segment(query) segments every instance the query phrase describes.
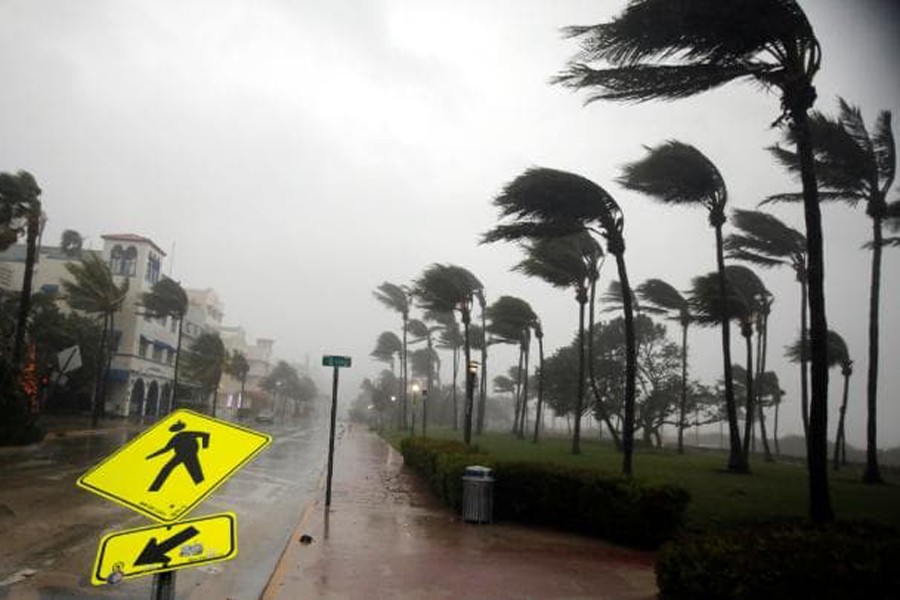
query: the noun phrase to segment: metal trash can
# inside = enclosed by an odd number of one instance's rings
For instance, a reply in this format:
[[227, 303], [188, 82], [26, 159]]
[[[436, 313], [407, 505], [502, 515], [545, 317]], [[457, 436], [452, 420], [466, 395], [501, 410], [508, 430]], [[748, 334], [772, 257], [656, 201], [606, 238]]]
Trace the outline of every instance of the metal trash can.
[[465, 521], [476, 523], [491, 523], [493, 510], [493, 487], [494, 479], [491, 475], [493, 469], [476, 465], [466, 467], [463, 479], [463, 499], [462, 516]]

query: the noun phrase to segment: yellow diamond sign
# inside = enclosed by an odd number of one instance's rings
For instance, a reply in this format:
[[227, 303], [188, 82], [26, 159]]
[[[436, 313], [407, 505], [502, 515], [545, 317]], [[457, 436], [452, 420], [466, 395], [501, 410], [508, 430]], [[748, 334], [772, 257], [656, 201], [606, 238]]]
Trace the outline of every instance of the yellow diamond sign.
[[239, 469], [271, 443], [271, 436], [187, 410], [178, 410], [169, 415], [112, 454], [80, 478], [77, 483], [81, 487], [163, 523], [176, 522], [194, 508]]
[[115, 584], [125, 580], [161, 572], [196, 566], [207, 563], [228, 560], [237, 556], [236, 517], [235, 513], [223, 513], [183, 521], [172, 525], [157, 525], [108, 534], [101, 539], [90, 582], [95, 585]]

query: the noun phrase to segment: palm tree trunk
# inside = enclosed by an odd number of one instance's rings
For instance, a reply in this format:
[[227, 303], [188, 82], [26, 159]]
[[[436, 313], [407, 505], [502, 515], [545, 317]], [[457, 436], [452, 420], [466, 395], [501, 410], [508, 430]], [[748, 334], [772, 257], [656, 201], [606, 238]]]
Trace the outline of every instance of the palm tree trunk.
[[[801, 351], [800, 367], [801, 369], [801, 414], [804, 433], [804, 437], [807, 447], [807, 455], [809, 451], [809, 380], [808, 357], [806, 351]], [[801, 344], [806, 345], [809, 338], [808, 315], [808, 287], [806, 279], [804, 274], [804, 278], [801, 282]]]
[[474, 395], [474, 375], [471, 363], [470, 342], [469, 332], [471, 317], [467, 307], [464, 307], [462, 314], [462, 319], [464, 327], [464, 352], [466, 371], [466, 388], [464, 412], [464, 441], [468, 446], [471, 442], [472, 428], [472, 418]]
[[[405, 431], [408, 426], [408, 340], [408, 316], [404, 313], [402, 325], [402, 350], [403, 354], [401, 358], [401, 376], [402, 390], [401, 397], [402, 401], [401, 408], [402, 427]], [[465, 341], [468, 343], [468, 336]]]
[[747, 472], [748, 466], [744, 459], [741, 444], [736, 405], [735, 401], [732, 374], [730, 323], [727, 307], [726, 283], [722, 231], [722, 223], [716, 223], [715, 228], [717, 269], [718, 273], [720, 298], [722, 302], [722, 319], [721, 323], [726, 415], [728, 421], [730, 450], [728, 461], [728, 470], [738, 472]]
[[529, 379], [530, 342], [530, 335], [526, 335], [524, 347], [524, 369], [522, 403], [521, 422], [518, 432], [518, 438], [524, 439], [527, 426], [527, 415]]
[[576, 455], [580, 454], [580, 430], [581, 414], [583, 410], [584, 392], [585, 366], [585, 305], [587, 300], [585, 291], [581, 287], [578, 291], [579, 315], [578, 335], [579, 355], [579, 363], [577, 387], [577, 394], [575, 407], [572, 449], [572, 453]]
[[792, 123], [797, 145], [797, 154], [800, 160], [807, 242], [810, 326], [811, 366], [811, 397], [810, 401], [808, 457], [810, 508], [810, 516], [814, 522], [826, 522], [834, 519], [829, 490], [827, 462], [827, 407], [828, 385], [827, 342], [827, 324], [824, 288], [824, 247], [822, 235], [822, 222], [817, 187], [810, 130], [805, 106], [791, 106]]
[[[173, 385], [172, 396], [169, 409], [170, 412], [177, 408], [178, 377], [179, 371], [180, 357], [182, 344], [183, 324], [184, 317], [183, 314], [179, 320], [176, 354], [173, 372]], [[242, 403], [243, 401], [243, 379], [242, 381]]]
[[773, 463], [773, 459], [769, 443], [766, 427], [762, 403], [762, 388], [761, 384], [767, 361], [768, 325], [768, 314], [764, 314], [762, 318], [762, 324], [758, 341], [758, 352], [756, 386], [757, 391], [756, 395], [757, 417], [759, 422], [760, 434], [764, 450], [764, 461]]
[[482, 341], [481, 356], [482, 360], [481, 369], [481, 378], [479, 384], [479, 399], [477, 425], [477, 434], [481, 435], [483, 431], [485, 416], [487, 392], [487, 362], [488, 358], [487, 353], [488, 346], [487, 341], [486, 318], [484, 306], [482, 304], [481, 309]]
[[538, 393], [535, 424], [533, 439], [533, 443], [538, 443], [539, 437], [539, 431], [541, 423], [543, 406], [543, 388], [544, 366], [543, 333], [537, 336], [538, 341], [539, 359], [538, 386]]
[[745, 424], [742, 453], [745, 466], [745, 471], [749, 471], [750, 443], [753, 425], [754, 398], [753, 385], [753, 362], [752, 339], [752, 329], [748, 326], [742, 334], [745, 339], [746, 359], [746, 374]]
[[595, 305], [595, 296], [597, 280], [593, 279], [591, 282], [589, 300], [589, 323], [587, 343], [587, 358], [588, 370], [591, 387], [598, 413], [610, 432], [612, 438], [616, 449], [620, 450], [622, 446], [618, 433], [613, 425], [604, 401], [597, 387], [596, 380], [594, 356]]
[[520, 344], [519, 349], [519, 354], [517, 366], [515, 388], [514, 420], [511, 434], [517, 434], [519, 423], [521, 407], [522, 376], [524, 356], [522, 348]]
[[452, 397], [453, 419], [453, 430], [458, 432], [459, 426], [459, 416], [457, 395], [458, 389], [458, 378], [459, 356], [459, 347], [455, 346], [453, 349], [453, 380]]
[[104, 354], [108, 343], [109, 327], [109, 314], [103, 313], [103, 329], [97, 361], [96, 370], [96, 377], [93, 397], [91, 409], [91, 426], [95, 428], [97, 426], [99, 418], [99, 408], [103, 392], [104, 366]]
[[845, 435], [845, 418], [848, 402], [850, 373], [848, 369], [842, 369], [844, 378], [842, 401], [839, 414], [839, 420], [835, 440], [832, 466], [835, 471], [839, 470], [841, 453], [846, 444]]
[[615, 254], [618, 274], [622, 290], [625, 326], [626, 348], [626, 379], [625, 384], [623, 437], [623, 463], [622, 472], [627, 478], [632, 475], [632, 465], [634, 442], [634, 434], [635, 414], [636, 346], [632, 300], [632, 292], [622, 251]]
[[681, 395], [679, 407], [678, 446], [678, 454], [684, 454], [684, 442], [685, 418], [687, 399], [687, 344], [688, 322], [682, 321], [682, 352]]
[[31, 308], [32, 290], [34, 269], [37, 259], [37, 239], [40, 227], [40, 204], [34, 201], [29, 208], [27, 219], [26, 248], [26, 256], [22, 287], [20, 295], [14, 342], [12, 352], [12, 364], [13, 372], [17, 374], [21, 371], [25, 348], [25, 341], [28, 318]]
[[877, 389], [879, 346], [879, 312], [882, 246], [882, 218], [876, 215], [873, 219], [873, 246], [869, 311], [869, 332], [868, 355], [867, 388], [866, 466], [863, 478], [864, 483], [883, 483], [877, 458], [877, 443], [876, 439], [877, 429], [876, 411], [877, 407]]

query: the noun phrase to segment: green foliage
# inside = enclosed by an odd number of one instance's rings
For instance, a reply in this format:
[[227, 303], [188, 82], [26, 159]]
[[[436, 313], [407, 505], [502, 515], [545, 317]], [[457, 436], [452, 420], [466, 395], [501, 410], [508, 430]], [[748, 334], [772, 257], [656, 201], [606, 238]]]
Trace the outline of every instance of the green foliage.
[[406, 438], [400, 443], [405, 463], [425, 478], [429, 486], [439, 497], [456, 510], [461, 507], [464, 470], [466, 466], [476, 464], [494, 468], [494, 510], [497, 518], [552, 526], [598, 536], [620, 543], [643, 548], [655, 547], [678, 531], [682, 524], [689, 497], [685, 490], [675, 485], [640, 483], [593, 469], [560, 466], [547, 463], [501, 460], [454, 440], [440, 440], [420, 438]]
[[39, 424], [37, 415], [29, 411], [27, 402], [16, 381], [12, 367], [4, 356], [0, 355], [0, 416], [0, 446], [11, 445], [24, 445], [38, 442], [46, 435], [43, 427]]
[[667, 543], [660, 549], [656, 565], [657, 581], [662, 599], [730, 598], [735, 599], [841, 599], [862, 598], [883, 599], [900, 597], [900, 535], [896, 530], [870, 522], [848, 522], [817, 526], [797, 521], [780, 521], [751, 524], [715, 533], [687, 535]]

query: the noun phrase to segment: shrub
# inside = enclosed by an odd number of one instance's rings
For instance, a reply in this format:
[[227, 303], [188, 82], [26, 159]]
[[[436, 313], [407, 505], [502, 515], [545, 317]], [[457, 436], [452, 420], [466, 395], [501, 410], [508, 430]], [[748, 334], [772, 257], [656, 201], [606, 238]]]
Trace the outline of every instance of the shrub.
[[879, 524], [859, 522], [843, 522], [820, 526], [797, 522], [783, 521], [740, 526], [723, 532], [687, 535], [666, 544], [659, 551], [656, 566], [657, 581], [661, 598], [671, 600], [704, 598], [765, 599], [843, 599], [858, 598], [877, 599], [900, 598], [900, 537], [896, 531]]
[[683, 489], [669, 485], [648, 485], [593, 470], [565, 468], [543, 463], [496, 461], [489, 455], [456, 441], [407, 438], [400, 443], [405, 463], [424, 477], [430, 487], [441, 499], [456, 511], [462, 507], [463, 478], [465, 466], [477, 464], [493, 468], [496, 482], [494, 488], [494, 512], [496, 518], [545, 525], [604, 538], [615, 542], [643, 548], [651, 548], [670, 538], [681, 526], [689, 496]]

